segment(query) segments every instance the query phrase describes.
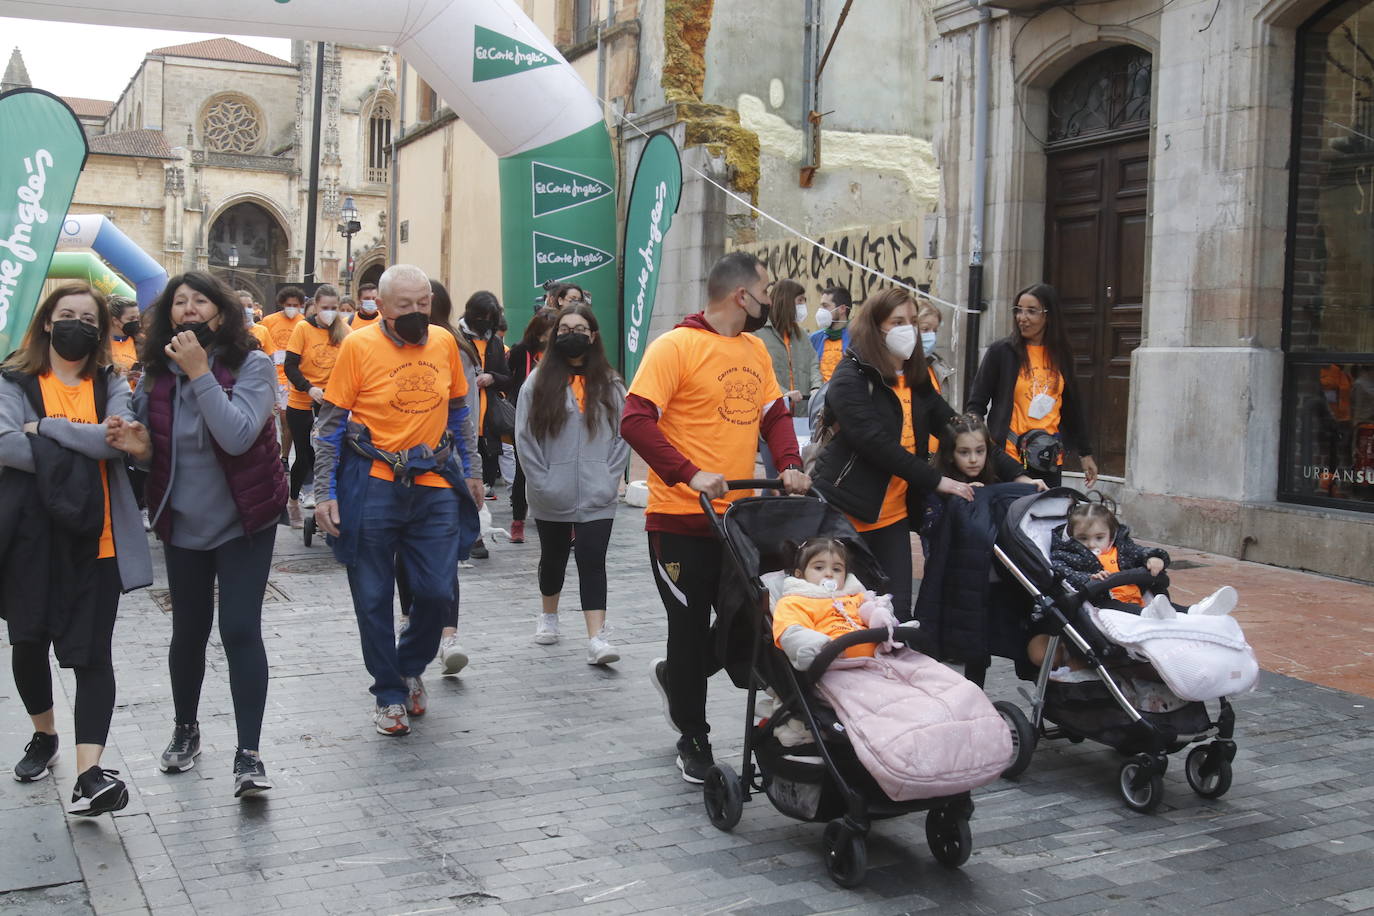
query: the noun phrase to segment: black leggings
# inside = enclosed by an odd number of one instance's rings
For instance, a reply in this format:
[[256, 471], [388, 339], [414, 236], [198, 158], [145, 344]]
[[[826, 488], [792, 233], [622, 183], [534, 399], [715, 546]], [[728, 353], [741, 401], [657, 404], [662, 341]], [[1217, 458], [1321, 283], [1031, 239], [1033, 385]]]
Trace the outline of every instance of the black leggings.
[[315, 416], [314, 409], [287, 408], [286, 420], [296, 452], [295, 460], [290, 469], [290, 499], [297, 500], [303, 485], [313, 470], [315, 454], [311, 440], [311, 433]]
[[895, 614], [899, 621], [911, 620], [912, 610], [912, 557], [908, 519], [904, 518], [899, 522], [872, 531], [860, 532], [860, 537], [875, 557], [884, 573], [888, 576]]
[[198, 720], [198, 709], [205, 668], [206, 649], [214, 618], [214, 586], [219, 581], [219, 630], [229, 669], [231, 694], [235, 711], [239, 749], [258, 750], [267, 693], [268, 669], [261, 628], [262, 607], [276, 533], [275, 525], [253, 535], [236, 538], [208, 551], [166, 546], [166, 563], [172, 603], [173, 630], [169, 652], [169, 667], [177, 724], [195, 724]]
[[576, 523], [576, 540], [572, 537], [574, 524], [566, 522], [553, 522], [535, 519], [540, 541], [540, 556], [538, 570], [539, 587], [543, 596], [559, 595], [563, 588], [569, 552], [573, 551], [578, 572], [580, 601], [584, 611], [606, 609], [607, 599], [606, 559], [613, 518]]
[[525, 522], [528, 512], [528, 505], [526, 493], [526, 478], [520, 463], [518, 451], [514, 451], [515, 475], [511, 486], [510, 497], [513, 521]]
[[[685, 737], [704, 737], [711, 731], [706, 718], [707, 681], [719, 668], [711, 644], [711, 611], [719, 589], [723, 563], [722, 543], [715, 538], [649, 531], [649, 548], [652, 571], [667, 617], [666, 688], [671, 719]], [[579, 542], [583, 525], [578, 524]]]
[[499, 458], [501, 454], [501, 442], [499, 438], [483, 436], [478, 439], [478, 449], [481, 460], [482, 477], [484, 484], [488, 487], [494, 486], [499, 473]]
[[[121, 585], [116, 558], [96, 560], [97, 591], [90, 654], [87, 665], [74, 667], [76, 690], [74, 705], [75, 744], [105, 745], [114, 708], [116, 683], [112, 665], [111, 643], [121, 589]], [[21, 642], [12, 646], [12, 667], [15, 684], [29, 715], [35, 716], [51, 710], [54, 704], [49, 658], [49, 642]]]

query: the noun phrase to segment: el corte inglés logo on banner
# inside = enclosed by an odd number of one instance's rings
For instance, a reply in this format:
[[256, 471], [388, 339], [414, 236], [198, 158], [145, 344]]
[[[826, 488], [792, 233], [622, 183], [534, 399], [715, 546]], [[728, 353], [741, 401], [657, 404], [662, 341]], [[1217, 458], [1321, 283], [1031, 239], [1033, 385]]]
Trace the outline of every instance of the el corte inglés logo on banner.
[[533, 214], [538, 217], [561, 211], [605, 197], [614, 191], [610, 185], [595, 178], [536, 161], [531, 163]]
[[534, 260], [534, 286], [541, 286], [546, 280], [563, 281], [615, 262], [615, 257], [609, 253], [591, 246], [539, 232], [533, 232]]
[[504, 77], [557, 64], [556, 59], [541, 50], [484, 27], [476, 26], [473, 68], [473, 83]]

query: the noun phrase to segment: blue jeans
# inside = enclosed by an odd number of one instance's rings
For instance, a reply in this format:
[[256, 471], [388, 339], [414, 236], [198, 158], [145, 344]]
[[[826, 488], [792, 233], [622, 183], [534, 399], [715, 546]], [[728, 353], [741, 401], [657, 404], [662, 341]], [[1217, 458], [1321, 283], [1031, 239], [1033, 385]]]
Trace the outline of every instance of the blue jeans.
[[[445, 613], [453, 599], [455, 575], [458, 561], [459, 509], [458, 495], [452, 489], [400, 484], [369, 477], [363, 494], [357, 558], [347, 569], [365, 665], [374, 682], [371, 691], [379, 706], [405, 703], [408, 692], [403, 678], [419, 676], [438, 651]], [[409, 623], [397, 644], [394, 625], [395, 558], [403, 556], [412, 595]]]

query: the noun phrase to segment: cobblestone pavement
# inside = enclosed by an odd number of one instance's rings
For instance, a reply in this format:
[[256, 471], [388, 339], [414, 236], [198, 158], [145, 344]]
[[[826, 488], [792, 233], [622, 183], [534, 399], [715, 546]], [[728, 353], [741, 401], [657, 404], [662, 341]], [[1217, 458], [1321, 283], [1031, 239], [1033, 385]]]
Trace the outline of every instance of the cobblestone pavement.
[[[164, 584], [124, 599], [115, 642], [120, 695], [106, 765], [123, 771], [133, 798], [120, 816], [67, 824], [56, 803], [75, 777], [70, 751], [56, 767], [56, 781], [0, 787], [0, 809], [14, 843], [1, 858], [0, 911], [7, 913], [615, 913], [752, 914], [953, 912], [958, 913], [1343, 913], [1374, 907], [1374, 783], [1369, 699], [1268, 673], [1255, 693], [1239, 699], [1234, 788], [1223, 799], [1208, 802], [1188, 791], [1179, 756], [1165, 779], [1167, 798], [1154, 815], [1133, 814], [1118, 800], [1115, 753], [1092, 744], [1045, 743], [1019, 783], [998, 782], [975, 793], [974, 853], [960, 871], [938, 866], [926, 847], [922, 815], [881, 822], [870, 837], [868, 878], [858, 890], [839, 890], [823, 872], [820, 826], [792, 821], [755, 796], [733, 834], [719, 833], [705, 819], [699, 791], [680, 781], [672, 741], [646, 671], [664, 644], [664, 617], [649, 575], [640, 513], [623, 507], [610, 550], [610, 616], [623, 660], [607, 671], [587, 666], [579, 614], [564, 612], [561, 644], [534, 646], [537, 544], [493, 544], [491, 559], [463, 572], [462, 637], [474, 660], [459, 678], [427, 677], [431, 709], [406, 739], [386, 739], [371, 731], [367, 686], [344, 576], [323, 547], [304, 548], [297, 533], [281, 528], [264, 619], [272, 678], [262, 752], [277, 789], [242, 804], [232, 797], [233, 723], [222, 653], [213, 645], [201, 716], [206, 752], [188, 774], [162, 775], [155, 762], [171, 728]], [[737, 763], [743, 728], [743, 696], [722, 677], [713, 682], [710, 707], [717, 756]], [[2, 691], [4, 746], [16, 760], [29, 731], [7, 676]], [[1014, 698], [1018, 685], [999, 667], [988, 686], [994, 698]], [[64, 738], [70, 735], [69, 713], [59, 699]], [[509, 515], [504, 497], [496, 505], [498, 523]]]

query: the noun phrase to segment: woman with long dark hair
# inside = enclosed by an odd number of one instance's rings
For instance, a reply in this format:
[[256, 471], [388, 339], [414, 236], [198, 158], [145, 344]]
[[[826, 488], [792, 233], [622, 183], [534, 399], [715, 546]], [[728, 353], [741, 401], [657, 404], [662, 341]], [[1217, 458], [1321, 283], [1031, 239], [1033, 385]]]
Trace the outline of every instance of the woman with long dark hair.
[[[507, 357], [511, 380], [507, 393], [517, 404], [521, 387], [540, 361], [547, 348], [557, 320], [557, 311], [541, 310], [535, 314], [527, 325], [520, 341], [510, 348]], [[518, 446], [514, 455], [515, 464], [514, 477], [510, 490], [512, 517], [510, 539], [512, 543], [525, 543], [525, 523], [528, 512], [528, 504], [526, 496], [526, 478], [519, 459]]]
[[626, 394], [624, 383], [608, 362], [595, 315], [589, 307], [575, 302], [559, 311], [553, 337], [547, 353], [525, 382], [517, 406], [516, 439], [525, 469], [528, 500], [540, 538], [539, 582], [543, 606], [534, 639], [542, 645], [559, 641], [558, 606], [570, 550], [575, 549], [581, 603], [588, 636], [587, 664], [604, 665], [620, 659], [610, 642], [605, 624], [607, 599], [606, 555], [619, 493], [620, 478], [629, 460], [630, 449], [619, 430]]
[[[128, 797], [124, 783], [100, 765], [116, 698], [111, 646], [120, 594], [152, 583], [151, 557], [122, 453], [106, 443], [105, 417], [129, 418], [130, 387], [111, 365], [112, 316], [101, 294], [82, 283], [60, 285], [40, 303], [19, 349], [0, 368], [0, 525], [0, 613], [7, 620], [15, 685], [34, 726], [33, 736], [13, 774], [22, 783], [44, 778], [59, 754], [48, 650], [54, 650], [60, 665], [74, 670], [76, 777], [70, 813], [91, 816], [124, 808]], [[22, 528], [24, 537], [9, 536]]]
[[272, 417], [278, 383], [272, 361], [248, 333], [242, 305], [218, 279], [208, 273], [193, 271], [174, 277], [149, 310], [151, 318], [141, 355], [145, 373], [133, 397], [134, 424], [113, 417], [107, 425], [109, 442], [150, 468], [147, 491], [152, 526], [163, 542], [172, 609], [169, 667], [175, 714], [173, 735], [159, 762], [165, 773], [190, 770], [202, 748], [198, 713], [209, 636], [215, 617], [214, 591], [218, 585], [219, 632], [227, 660], [237, 731], [237, 748], [233, 763], [236, 798], [271, 789], [258, 749], [268, 686], [268, 668], [261, 627], [262, 608], [279, 516], [286, 506], [287, 488]]
[[[460, 333], [476, 350], [480, 362], [475, 382], [479, 392], [479, 407], [476, 424], [479, 438], [478, 445], [482, 460], [482, 474], [488, 500], [496, 499], [495, 484], [502, 450], [500, 438], [489, 433], [490, 400], [499, 397], [511, 382], [504, 345], [495, 334], [503, 311], [495, 293], [483, 290], [473, 293], [468, 299], [458, 324]], [[480, 536], [472, 548], [471, 557], [485, 560], [490, 554]]]
[[[956, 414], [932, 386], [917, 328], [917, 306], [909, 291], [897, 287], [872, 294], [850, 322], [851, 345], [832, 375], [825, 394], [826, 410], [840, 421], [838, 430], [818, 457], [812, 485], [832, 504], [845, 511], [891, 581], [894, 607], [900, 619], [910, 619], [912, 574], [911, 531], [920, 522], [926, 493], [935, 492], [973, 500], [971, 485], [940, 474], [928, 463], [930, 434], [943, 428]], [[1020, 467], [1004, 455], [998, 463], [1005, 480], [1016, 477]]]
[[[1022, 459], [1018, 444], [1019, 437], [1032, 430], [1044, 430], [1078, 453], [1087, 486], [1094, 486], [1098, 474], [1074, 370], [1074, 360], [1057, 292], [1052, 286], [1039, 282], [1017, 293], [1012, 311], [1015, 324], [1013, 333], [993, 343], [983, 358], [965, 406], [965, 412], [984, 415], [995, 442], [1017, 461]], [[1027, 468], [1026, 473], [1044, 480], [1051, 486], [1059, 486], [1063, 475], [1059, 468], [1049, 471]]]
[[815, 350], [800, 325], [807, 317], [806, 293], [801, 284], [792, 279], [781, 279], [774, 284], [771, 291], [768, 324], [753, 333], [764, 342], [768, 350], [779, 386], [792, 404], [794, 416], [805, 416], [806, 411], [800, 403], [811, 396], [822, 384]]

